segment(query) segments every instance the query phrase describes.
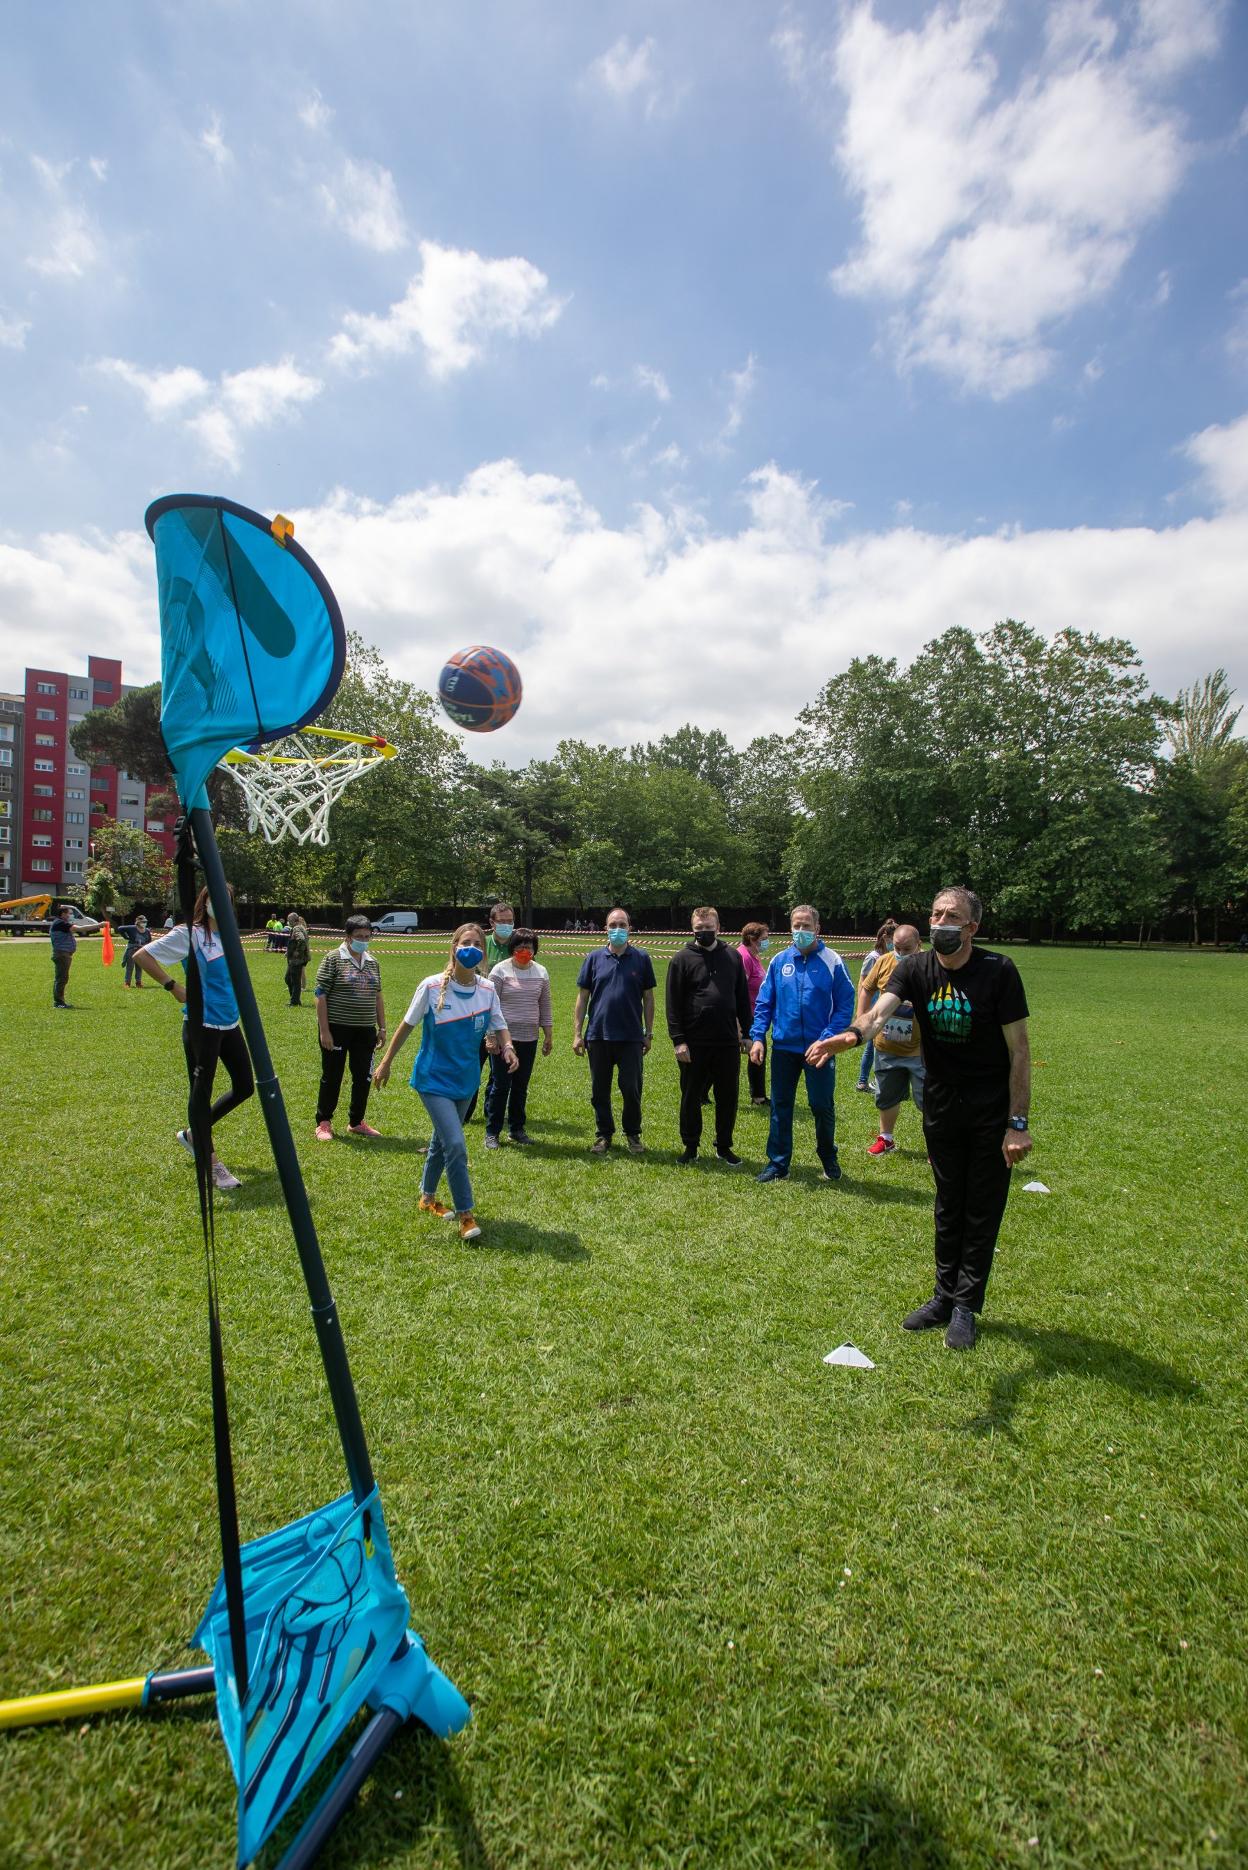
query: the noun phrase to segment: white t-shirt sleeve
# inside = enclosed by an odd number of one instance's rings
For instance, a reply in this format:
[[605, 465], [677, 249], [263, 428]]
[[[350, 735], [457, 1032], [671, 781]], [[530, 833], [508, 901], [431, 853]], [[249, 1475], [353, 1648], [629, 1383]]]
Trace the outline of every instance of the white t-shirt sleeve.
[[507, 1020], [502, 1010], [501, 1004], [497, 989], [491, 987], [492, 999], [489, 1018], [489, 1030], [505, 1030], [507, 1026]]
[[155, 959], [166, 969], [185, 960], [189, 951], [189, 934], [186, 924], [178, 924], [170, 931], [147, 945], [145, 952], [148, 956]]
[[404, 1023], [410, 1028], [415, 1028], [422, 1023], [431, 1005], [431, 981], [427, 979], [420, 983], [404, 1016]]

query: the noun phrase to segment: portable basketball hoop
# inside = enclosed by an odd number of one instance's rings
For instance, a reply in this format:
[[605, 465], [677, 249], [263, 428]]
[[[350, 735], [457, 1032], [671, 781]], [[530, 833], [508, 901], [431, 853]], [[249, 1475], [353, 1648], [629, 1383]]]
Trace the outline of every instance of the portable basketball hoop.
[[262, 746], [234, 747], [219, 761], [219, 768], [229, 774], [243, 791], [248, 807], [248, 829], [253, 833], [259, 830], [270, 844], [288, 835], [300, 843], [329, 843], [328, 817], [331, 807], [350, 783], [395, 756], [397, 749], [380, 736], [365, 736], [307, 725], [300, 730]]

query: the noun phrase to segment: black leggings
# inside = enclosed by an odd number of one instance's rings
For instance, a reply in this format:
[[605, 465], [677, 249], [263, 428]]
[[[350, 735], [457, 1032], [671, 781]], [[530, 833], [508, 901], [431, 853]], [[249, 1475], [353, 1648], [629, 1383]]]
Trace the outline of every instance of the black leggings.
[[[241, 1029], [237, 1026], [224, 1030], [205, 1027], [202, 1032], [198, 1075], [189, 1029], [189, 1022], [184, 1020], [181, 1032], [191, 1088], [188, 1116], [191, 1123], [200, 1110], [207, 1108], [209, 1125], [214, 1126], [226, 1115], [254, 1095], [254, 1080], [250, 1058]], [[214, 1101], [210, 1102], [218, 1060], [224, 1063], [230, 1079], [230, 1090]]]

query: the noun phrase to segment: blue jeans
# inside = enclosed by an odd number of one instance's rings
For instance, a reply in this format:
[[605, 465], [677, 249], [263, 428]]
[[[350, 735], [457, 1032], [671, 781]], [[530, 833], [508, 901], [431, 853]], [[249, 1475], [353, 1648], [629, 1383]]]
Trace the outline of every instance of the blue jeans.
[[459, 1212], [471, 1211], [474, 1205], [468, 1170], [467, 1149], [463, 1125], [472, 1098], [454, 1099], [421, 1091], [419, 1094], [433, 1125], [433, 1134], [427, 1152], [422, 1178], [422, 1193], [431, 1197], [435, 1195], [444, 1169], [446, 1174], [453, 1207]]
[[858, 1082], [860, 1086], [866, 1086], [871, 1076], [875, 1060], [875, 1047], [874, 1040], [870, 1040], [865, 1047], [860, 1068]]
[[816, 1150], [825, 1171], [831, 1171], [838, 1163], [835, 1141], [835, 1061], [831, 1060], [821, 1068], [807, 1066], [803, 1054], [773, 1047], [771, 1058], [771, 1115], [767, 1151], [769, 1162], [787, 1173], [791, 1160], [793, 1147], [793, 1114], [798, 1084], [804, 1073], [808, 1100], [815, 1122]]

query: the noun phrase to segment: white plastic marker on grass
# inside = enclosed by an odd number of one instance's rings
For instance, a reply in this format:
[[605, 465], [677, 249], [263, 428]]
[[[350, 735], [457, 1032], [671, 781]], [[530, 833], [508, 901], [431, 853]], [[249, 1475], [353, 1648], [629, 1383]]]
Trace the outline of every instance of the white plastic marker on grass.
[[1052, 1191], [1042, 1182], [1038, 1180], [1034, 1180], [1024, 1185], [1024, 1192], [1028, 1192], [1047, 1195]]
[[823, 1360], [825, 1364], [862, 1369], [875, 1369], [876, 1365], [855, 1346], [849, 1343], [845, 1343], [828, 1353]]

